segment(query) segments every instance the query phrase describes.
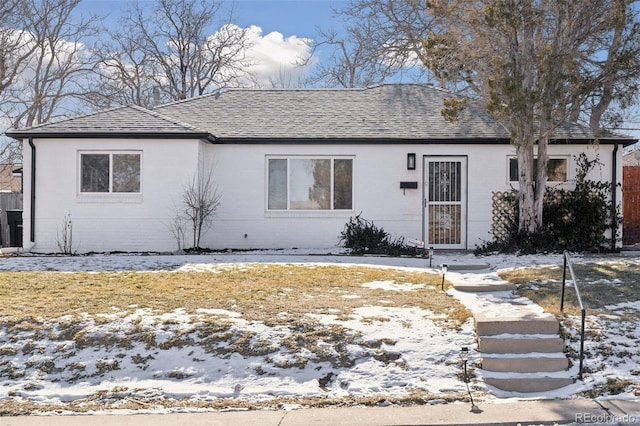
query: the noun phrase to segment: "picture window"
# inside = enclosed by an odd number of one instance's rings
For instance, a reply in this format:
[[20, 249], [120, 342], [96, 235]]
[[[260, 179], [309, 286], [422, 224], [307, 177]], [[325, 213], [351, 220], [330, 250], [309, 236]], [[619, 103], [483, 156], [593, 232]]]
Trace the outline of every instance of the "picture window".
[[268, 185], [267, 210], [351, 210], [353, 206], [353, 158], [300, 158], [268, 158]]
[[[557, 158], [549, 158], [547, 165], [547, 172], [548, 182], [566, 182], [568, 179], [568, 158], [555, 157]], [[509, 182], [518, 182], [519, 178], [518, 179], [519, 174], [518, 159], [514, 157], [509, 157]], [[534, 161], [534, 171], [537, 167], [537, 157]]]
[[141, 193], [141, 154], [128, 152], [116, 153], [93, 152], [91, 153], [80, 153], [80, 193]]

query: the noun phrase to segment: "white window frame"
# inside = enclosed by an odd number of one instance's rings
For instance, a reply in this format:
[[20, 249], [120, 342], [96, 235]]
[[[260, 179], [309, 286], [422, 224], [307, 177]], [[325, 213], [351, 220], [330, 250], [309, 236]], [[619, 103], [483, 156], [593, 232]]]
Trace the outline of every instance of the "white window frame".
[[[275, 216], [283, 215], [292, 216], [296, 216], [301, 215], [306, 217], [311, 216], [317, 216], [322, 217], [338, 215], [352, 215], [354, 211], [355, 199], [355, 156], [343, 155], [267, 155], [265, 159], [265, 198], [264, 202], [266, 215]], [[293, 160], [330, 160], [330, 201], [331, 207], [328, 209], [295, 209], [291, 208], [291, 193], [290, 162]], [[270, 160], [286, 160], [287, 164], [286, 169], [287, 177], [286, 200], [286, 209], [269, 209], [269, 164]], [[351, 160], [351, 208], [347, 209], [336, 209], [334, 205], [335, 197], [335, 160]]]
[[[141, 202], [143, 190], [143, 154], [142, 150], [79, 150], [77, 153], [77, 196], [80, 201], [86, 201], [90, 202], [95, 201], [120, 202]], [[109, 190], [104, 192], [92, 192], [82, 191], [82, 159], [83, 155], [109, 155]], [[140, 186], [138, 192], [113, 192], [113, 155], [139, 155], [139, 176]]]
[[[547, 183], [560, 184], [564, 184], [569, 182], [571, 178], [570, 174], [571, 166], [570, 155], [550, 155], [548, 160], [562, 160], [566, 161], [567, 168], [566, 173], [566, 179], [562, 181], [558, 181], [548, 180]], [[519, 161], [516, 155], [512, 155], [507, 156], [506, 166], [507, 182], [511, 184], [516, 184], [519, 182], [518, 179], [514, 180], [511, 179], [511, 160]], [[537, 155], [533, 158], [537, 161]]]

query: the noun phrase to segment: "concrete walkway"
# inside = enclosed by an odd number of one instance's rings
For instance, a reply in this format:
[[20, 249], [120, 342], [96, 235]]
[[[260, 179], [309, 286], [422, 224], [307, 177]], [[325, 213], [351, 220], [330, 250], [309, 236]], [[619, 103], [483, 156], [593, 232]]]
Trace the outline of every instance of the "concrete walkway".
[[561, 337], [559, 322], [553, 314], [547, 313], [538, 305], [528, 299], [517, 295], [513, 284], [503, 280], [494, 272], [490, 271], [487, 264], [484, 270], [481, 265], [468, 266], [460, 265], [457, 272], [449, 273], [449, 281], [453, 283], [456, 291], [455, 296], [472, 311], [478, 342], [478, 352], [482, 359], [482, 368], [478, 370], [486, 385], [508, 392], [514, 392], [520, 394], [543, 393], [572, 385], [575, 381], [576, 376], [569, 368], [569, 361], [564, 351], [564, 342]]
[[539, 400], [518, 402], [479, 404], [480, 413], [471, 412], [469, 404], [432, 405], [404, 407], [303, 409], [292, 411], [264, 411], [220, 412], [189, 414], [173, 414], [101, 415], [0, 417], [0, 426], [110, 426], [114, 425], [133, 426], [237, 426], [258, 425], [262, 426], [359, 425], [496, 425], [557, 424], [561, 425], [584, 424], [640, 425], [640, 402], [615, 400], [605, 401], [579, 400]]

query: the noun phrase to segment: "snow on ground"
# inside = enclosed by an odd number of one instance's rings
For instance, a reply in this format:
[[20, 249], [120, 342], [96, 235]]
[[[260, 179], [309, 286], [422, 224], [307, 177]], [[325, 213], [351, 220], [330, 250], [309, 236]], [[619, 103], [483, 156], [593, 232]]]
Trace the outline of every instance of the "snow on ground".
[[[188, 399], [192, 401], [210, 401], [221, 398], [261, 402], [278, 396], [336, 398], [348, 396], [366, 397], [375, 395], [406, 396], [408, 389], [417, 389], [444, 396], [450, 393], [463, 393], [467, 390], [460, 378], [459, 355], [461, 346], [476, 348], [472, 319], [459, 330], [443, 328], [431, 312], [413, 308], [373, 306], [358, 309], [348, 321], [332, 315], [314, 315], [323, 324], [338, 324], [381, 344], [383, 358], [372, 357], [362, 345], [349, 343], [351, 365], [336, 366], [312, 353], [293, 353], [278, 344], [290, 333], [284, 328], [270, 328], [261, 323], [245, 321], [239, 313], [219, 310], [198, 311], [194, 316], [180, 310], [159, 315], [140, 309], [132, 313], [106, 312], [99, 318], [85, 317], [78, 326], [91, 330], [86, 337], [108, 342], [108, 336], [140, 336], [153, 332], [158, 346], [150, 350], [142, 338], [131, 339], [127, 347], [104, 344], [99, 347], [49, 340], [47, 334], [26, 328], [10, 332], [5, 328], [0, 329], [0, 362], [1, 375], [0, 400], [27, 400], [48, 404], [99, 397], [104, 401], [126, 398], [147, 401], [164, 398]], [[194, 255], [157, 255], [21, 256], [0, 258], [0, 270], [29, 271], [205, 270], [223, 267], [238, 267], [243, 263], [264, 262], [306, 264], [365, 264], [374, 267], [398, 267], [424, 270], [429, 268], [429, 258], [353, 257], [334, 252], [304, 250]], [[627, 357], [588, 360], [586, 366], [595, 371], [586, 380], [557, 392], [533, 397], [569, 397], [603, 383], [610, 377], [628, 378], [637, 382], [639, 360], [637, 350], [640, 339], [640, 324], [625, 322], [622, 315], [627, 310], [640, 310], [640, 302], [611, 306], [612, 315], [608, 320], [593, 319], [590, 327], [608, 329], [599, 342], [588, 343], [590, 351], [604, 345], [633, 344]], [[257, 353], [249, 357], [232, 352], [223, 358], [205, 350], [207, 337], [194, 332], [198, 325], [214, 317], [218, 323], [229, 325], [220, 332], [257, 334], [259, 341], [253, 343]], [[562, 263], [561, 255], [476, 257], [465, 252], [435, 255], [431, 262], [434, 269], [444, 262], [450, 266], [488, 264], [493, 271], [504, 268]], [[507, 292], [484, 297], [462, 296], [451, 290], [470, 309], [492, 309], [500, 299], [514, 296]], [[389, 291], [414, 291], [416, 286], [391, 282], [371, 282], [367, 286]], [[163, 342], [175, 341], [176, 336], [188, 336], [192, 344], [162, 346]], [[480, 378], [475, 380], [474, 389], [487, 391]], [[486, 274], [465, 275], [465, 279], [487, 279]], [[299, 357], [308, 357], [304, 368], [295, 367]], [[261, 345], [280, 349], [260, 352]], [[364, 321], [360, 319], [384, 317], [384, 321]], [[336, 348], [326, 343], [326, 351], [330, 355]], [[470, 362], [479, 359], [476, 352]], [[495, 399], [488, 393], [486, 401]], [[212, 348], [222, 353], [225, 348]]]

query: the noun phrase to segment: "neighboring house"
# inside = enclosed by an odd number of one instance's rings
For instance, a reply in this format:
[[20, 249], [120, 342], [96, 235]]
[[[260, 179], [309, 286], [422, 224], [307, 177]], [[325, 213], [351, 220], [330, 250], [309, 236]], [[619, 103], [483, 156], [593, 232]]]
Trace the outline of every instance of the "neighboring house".
[[22, 193], [22, 164], [0, 164], [0, 193]]
[[637, 149], [624, 155], [623, 180], [623, 239], [625, 244], [630, 245], [634, 245], [640, 243], [640, 149]]
[[[517, 187], [517, 163], [507, 130], [487, 113], [470, 105], [455, 123], [445, 121], [440, 112], [449, 92], [427, 85], [392, 84], [363, 89], [308, 89], [265, 90], [231, 89], [146, 110], [135, 106], [121, 107], [62, 121], [9, 132], [10, 136], [23, 140], [24, 185], [25, 189], [24, 232], [25, 249], [40, 252], [56, 252], [65, 217], [72, 221], [74, 251], [174, 251], [178, 245], [171, 231], [171, 223], [179, 209], [185, 186], [195, 174], [213, 172], [222, 200], [212, 229], [203, 236], [201, 246], [215, 249], [304, 248], [329, 248], [337, 246], [340, 234], [350, 217], [360, 214], [393, 235], [425, 241], [427, 246], [446, 249], [470, 249], [492, 238], [492, 195]], [[549, 149], [551, 185], [570, 186], [575, 174], [574, 154], [585, 151], [590, 159], [600, 156], [601, 166], [591, 178], [622, 182], [622, 147], [637, 141], [617, 135], [602, 136], [594, 145], [592, 133], [585, 127], [566, 123], [558, 128]]]

